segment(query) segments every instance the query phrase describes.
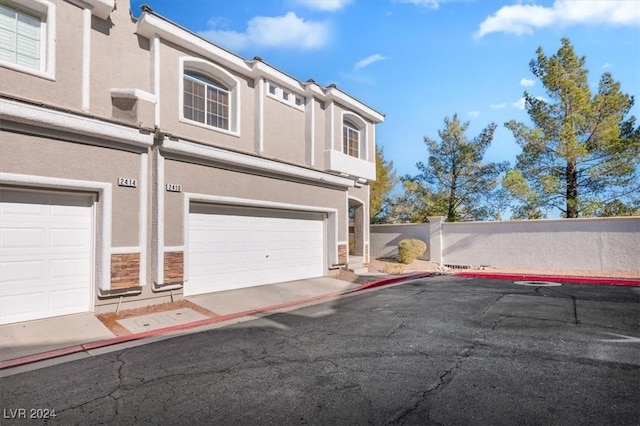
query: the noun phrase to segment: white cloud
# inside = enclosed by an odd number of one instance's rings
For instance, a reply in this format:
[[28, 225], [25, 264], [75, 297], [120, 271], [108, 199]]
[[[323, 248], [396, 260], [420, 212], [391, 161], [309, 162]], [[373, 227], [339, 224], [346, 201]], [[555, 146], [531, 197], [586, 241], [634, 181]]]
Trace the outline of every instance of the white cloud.
[[[512, 107], [520, 110], [524, 110], [525, 108], [525, 99], [526, 98], [522, 97], [521, 98], [511, 104]], [[545, 98], [541, 96], [536, 96], [535, 98], [542, 101], [548, 102], [549, 101]]]
[[301, 4], [306, 7], [317, 10], [321, 11], [330, 12], [334, 12], [343, 8], [347, 5], [353, 1], [351, 0], [295, 0], [295, 2]]
[[515, 102], [511, 103], [511, 105], [512, 107], [520, 110], [524, 110], [525, 108], [525, 98], [523, 97], [521, 98]]
[[608, 25], [640, 25], [640, 8], [635, 0], [596, 0], [586, 1], [564, 0], [556, 0], [551, 7], [528, 4], [518, 4], [502, 7], [494, 14], [484, 20], [475, 34], [476, 39], [491, 33], [498, 32], [510, 33], [517, 35], [526, 35], [531, 34], [537, 29], [557, 25], [603, 24]]
[[230, 30], [218, 29], [215, 20], [209, 22], [211, 29], [198, 33], [215, 43], [232, 50], [243, 50], [250, 46], [273, 48], [317, 49], [326, 45], [330, 38], [330, 31], [329, 24], [322, 22], [305, 21], [292, 11], [283, 16], [275, 17], [254, 17], [249, 21], [245, 32], [239, 32]]
[[471, 111], [467, 113], [468, 116], [474, 118], [476, 118], [480, 116], [480, 112], [476, 110], [477, 111]]
[[535, 81], [530, 79], [524, 78], [523, 77], [520, 81], [520, 85], [525, 87], [529, 87], [534, 85], [535, 83]]
[[408, 3], [416, 5], [421, 6], [427, 7], [431, 9], [438, 9], [440, 0], [393, 0], [394, 2], [403, 3]]
[[602, 65], [602, 69], [608, 69], [614, 66], [612, 65], [614, 64], [608, 63], [610, 62], [606, 62]]
[[504, 103], [492, 104], [491, 103], [490, 108], [493, 109], [504, 109], [506, 106], [507, 105], [506, 102], [502, 102]]
[[368, 57], [361, 60], [357, 62], [354, 66], [354, 70], [358, 70], [366, 67], [376, 62], [388, 59], [388, 57], [386, 57], [380, 54], [373, 54]]

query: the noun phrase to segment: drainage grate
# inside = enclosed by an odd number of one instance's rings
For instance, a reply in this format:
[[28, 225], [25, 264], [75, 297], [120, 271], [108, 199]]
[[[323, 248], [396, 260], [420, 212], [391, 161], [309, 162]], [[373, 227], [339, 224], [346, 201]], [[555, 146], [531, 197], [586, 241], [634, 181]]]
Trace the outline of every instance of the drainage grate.
[[473, 269], [473, 266], [471, 265], [460, 265], [444, 264], [444, 267], [451, 269]]

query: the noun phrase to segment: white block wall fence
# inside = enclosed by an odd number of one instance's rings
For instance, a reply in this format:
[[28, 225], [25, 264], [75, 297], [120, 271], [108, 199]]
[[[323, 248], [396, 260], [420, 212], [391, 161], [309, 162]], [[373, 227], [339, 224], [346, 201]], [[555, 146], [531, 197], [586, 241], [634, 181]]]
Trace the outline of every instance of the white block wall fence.
[[640, 217], [594, 218], [516, 221], [451, 223], [444, 222], [444, 217], [432, 217], [429, 224], [411, 225], [371, 225], [372, 247], [372, 257], [388, 256], [399, 241], [405, 238], [416, 238], [417, 228], [424, 234], [423, 227], [429, 225], [429, 259], [440, 264], [463, 266], [479, 266], [484, 265], [497, 268], [598, 270], [609, 271], [640, 271]]
[[428, 244], [427, 250], [421, 259], [429, 260], [430, 238], [430, 223], [424, 224], [386, 224], [370, 225], [370, 252], [372, 258], [395, 258], [397, 255], [397, 248], [398, 244], [402, 239], [411, 238], [415, 238], [423, 241]]

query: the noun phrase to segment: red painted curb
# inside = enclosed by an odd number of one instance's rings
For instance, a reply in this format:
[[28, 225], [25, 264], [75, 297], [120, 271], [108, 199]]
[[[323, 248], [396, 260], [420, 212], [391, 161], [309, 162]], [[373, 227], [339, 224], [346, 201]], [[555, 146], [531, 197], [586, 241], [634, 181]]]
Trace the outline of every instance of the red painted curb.
[[456, 272], [455, 276], [479, 278], [500, 279], [508, 280], [551, 281], [567, 283], [574, 283], [600, 285], [631, 286], [640, 286], [640, 280], [619, 278], [599, 278], [589, 277], [567, 276], [544, 275], [522, 274], [491, 273], [481, 272]]
[[209, 325], [256, 314], [307, 304], [313, 302], [330, 299], [362, 290], [400, 282], [408, 280], [430, 276], [432, 274], [419, 273], [410, 275], [388, 278], [370, 282], [349, 290], [321, 295], [312, 297], [248, 310], [230, 314], [222, 315], [197, 321], [144, 332], [111, 338], [68, 347], [26, 356], [0, 362], [0, 370], [32, 363], [63, 356], [137, 340], [178, 331]]

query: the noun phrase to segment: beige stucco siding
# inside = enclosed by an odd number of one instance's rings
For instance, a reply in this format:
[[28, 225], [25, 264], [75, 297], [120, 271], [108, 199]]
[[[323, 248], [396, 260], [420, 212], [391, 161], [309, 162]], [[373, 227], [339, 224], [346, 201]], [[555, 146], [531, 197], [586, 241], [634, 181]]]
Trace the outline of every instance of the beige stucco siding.
[[[255, 152], [254, 125], [254, 98], [253, 81], [227, 70], [239, 81], [240, 98], [240, 116], [239, 137], [215, 130], [215, 128], [207, 128], [202, 125], [180, 121], [181, 108], [180, 99], [180, 86], [182, 79], [180, 64], [180, 57], [187, 57], [192, 58], [197, 56], [185, 49], [162, 40], [160, 52], [161, 69], [160, 82], [160, 100], [161, 122], [160, 127], [166, 132], [185, 139], [196, 141], [210, 145], [248, 152]], [[220, 67], [224, 69], [224, 65], [209, 61]]]
[[[165, 160], [165, 182], [181, 184], [183, 192], [241, 198], [318, 207], [334, 208], [338, 210], [338, 224], [344, 223], [346, 215], [346, 191], [331, 189], [243, 173], [181, 162], [173, 160]], [[183, 244], [183, 218], [184, 194], [165, 192], [165, 246], [179, 246]], [[346, 236], [346, 229], [339, 225], [339, 240], [344, 240]]]
[[62, 108], [79, 111], [82, 106], [82, 93], [81, 89], [82, 73], [82, 43], [83, 13], [82, 9], [65, 1], [54, 1], [56, 13], [56, 49], [55, 82], [51, 80], [25, 72], [16, 71], [10, 68], [0, 67], [0, 90], [5, 94], [48, 104], [52, 104]]
[[275, 158], [292, 163], [301, 164], [305, 164], [305, 113], [301, 110], [285, 104], [265, 95], [264, 116], [264, 155], [271, 158]]
[[[136, 26], [129, 15], [129, 11], [119, 4], [117, 9], [111, 14], [110, 19], [106, 21], [96, 17], [92, 17], [90, 78], [90, 110], [92, 114], [102, 117], [113, 118], [112, 107], [111, 89], [137, 89], [151, 93], [151, 84], [149, 40], [134, 34]], [[136, 126], [141, 120], [146, 127], [153, 127], [153, 121], [137, 119]]]
[[0, 171], [9, 173], [111, 183], [112, 187], [112, 247], [129, 247], [138, 246], [140, 184], [135, 188], [118, 187], [117, 182], [118, 177], [127, 177], [139, 180], [141, 159], [139, 154], [118, 150], [86, 145], [3, 131], [0, 135]]

